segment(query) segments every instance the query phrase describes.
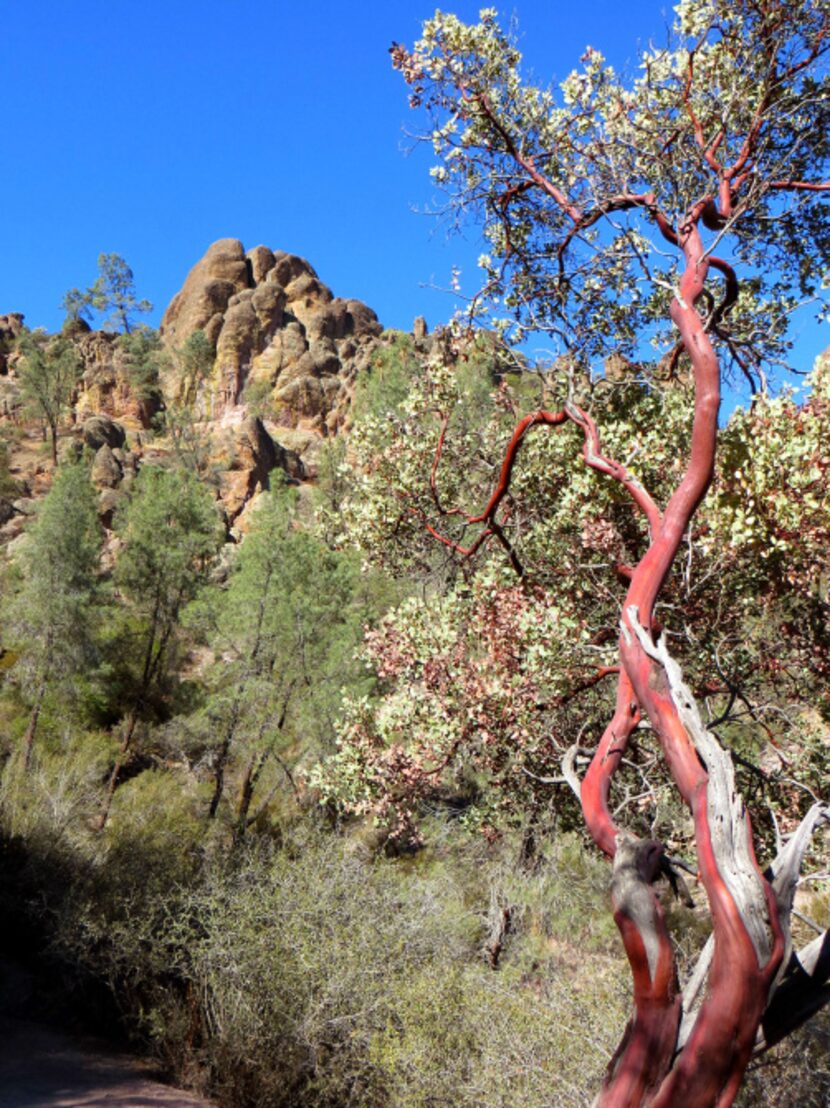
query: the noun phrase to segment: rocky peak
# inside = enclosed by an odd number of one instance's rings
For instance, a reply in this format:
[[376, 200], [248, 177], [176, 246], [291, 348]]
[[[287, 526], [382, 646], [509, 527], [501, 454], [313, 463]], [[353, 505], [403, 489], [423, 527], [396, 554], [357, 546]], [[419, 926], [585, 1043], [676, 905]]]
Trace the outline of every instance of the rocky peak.
[[236, 293], [249, 288], [249, 273], [247, 259], [241, 242], [229, 238], [215, 242], [200, 261], [191, 269], [180, 292], [173, 298], [164, 315], [160, 330], [170, 346], [180, 346], [196, 330], [202, 330], [212, 343], [216, 344], [230, 299]]
[[23, 313], [12, 312], [10, 313], [0, 314], [0, 339], [6, 339], [13, 340], [19, 337], [23, 330], [23, 325], [24, 317]]
[[[240, 404], [246, 386], [253, 386], [261, 399], [267, 399], [275, 424], [325, 434], [338, 428], [345, 416], [355, 375], [368, 362], [382, 329], [374, 312], [360, 301], [335, 297], [306, 259], [260, 245], [246, 252], [239, 239], [223, 239], [213, 244], [192, 270], [162, 318], [161, 331], [164, 342], [170, 349], [180, 348], [195, 331], [202, 331], [217, 351], [211, 379], [204, 383], [199, 400], [205, 416], [220, 418]], [[164, 383], [167, 396], [176, 399], [184, 384], [172, 373]]]
[[[191, 271], [164, 314], [160, 331], [166, 355], [157, 361], [165, 400], [146, 384], [141, 356], [116, 334], [92, 330], [81, 319], [65, 325], [62, 334], [72, 342], [81, 360], [81, 375], [70, 426], [62, 429], [63, 456], [80, 456], [86, 448], [94, 455], [91, 473], [99, 492], [99, 515], [109, 530], [142, 463], [171, 464], [176, 445], [155, 418], [162, 407], [186, 409], [231, 537], [237, 539], [245, 531], [260, 492], [268, 488], [273, 470], [283, 470], [285, 480], [298, 483], [315, 478], [324, 437], [346, 428], [355, 379], [370, 363], [383, 340], [376, 314], [360, 300], [336, 297], [305, 258], [259, 245], [246, 252], [239, 239], [223, 239], [213, 244]], [[14, 540], [31, 518], [26, 505], [48, 490], [52, 469], [40, 455], [39, 429], [31, 424], [15, 448], [11, 471], [23, 496], [0, 506], [0, 545]], [[19, 419], [19, 389], [14, 356], [3, 360], [24, 327], [22, 314], [0, 315], [0, 410]], [[203, 332], [210, 346], [182, 351], [195, 332]]]

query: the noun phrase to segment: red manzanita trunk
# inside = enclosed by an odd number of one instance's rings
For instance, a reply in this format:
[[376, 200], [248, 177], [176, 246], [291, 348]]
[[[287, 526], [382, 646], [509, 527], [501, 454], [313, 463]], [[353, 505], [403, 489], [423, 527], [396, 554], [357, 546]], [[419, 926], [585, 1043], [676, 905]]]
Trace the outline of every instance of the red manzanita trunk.
[[[726, 818], [710, 789], [710, 775], [664, 667], [644, 645], [652, 630], [654, 605], [689, 524], [709, 486], [714, 472], [719, 402], [719, 365], [696, 307], [709, 267], [695, 220], [690, 220], [681, 240], [686, 270], [670, 310], [693, 368], [697, 396], [689, 467], [652, 534], [649, 549], [633, 572], [624, 608], [620, 654], [622, 669], [617, 711], [586, 776], [581, 797], [586, 820], [598, 845], [614, 857], [614, 875], [631, 868], [632, 844], [618, 831], [612, 845], [606, 800], [610, 781], [627, 739], [622, 712], [643, 711], [655, 731], [676, 784], [693, 817], [701, 882], [710, 903], [714, 940], [707, 992], [687, 1041], [676, 1053], [680, 1008], [670, 944], [652, 885], [662, 848], [656, 843], [637, 844], [637, 862], [614, 912], [633, 972], [635, 1013], [610, 1068], [598, 1103], [604, 1108], [709, 1108], [725, 1108], [733, 1102], [748, 1062], [783, 949], [774, 901], [751, 855], [751, 833], [747, 818], [737, 830], [743, 854], [751, 857], [755, 875], [727, 873], [732, 861], [715, 840], [717, 822]], [[746, 917], [748, 910], [759, 911], [759, 899], [768, 941], [758, 941], [758, 929]]]

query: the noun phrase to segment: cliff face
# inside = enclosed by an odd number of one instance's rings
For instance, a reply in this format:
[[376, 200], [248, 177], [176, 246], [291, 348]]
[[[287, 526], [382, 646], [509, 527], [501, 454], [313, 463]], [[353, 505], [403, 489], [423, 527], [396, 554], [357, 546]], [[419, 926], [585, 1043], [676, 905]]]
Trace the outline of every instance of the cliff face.
[[[342, 426], [357, 371], [368, 363], [382, 329], [374, 312], [360, 301], [335, 297], [305, 259], [259, 245], [246, 253], [240, 240], [224, 239], [214, 243], [193, 269], [166, 311], [161, 324], [162, 339], [171, 350], [179, 349], [195, 331], [202, 331], [217, 352], [212, 372], [200, 388], [196, 403], [203, 417], [221, 420], [244, 400], [245, 387], [255, 387], [260, 397], [267, 396], [278, 425], [325, 435]], [[172, 369], [163, 383], [166, 397], [177, 400], [188, 385]]]

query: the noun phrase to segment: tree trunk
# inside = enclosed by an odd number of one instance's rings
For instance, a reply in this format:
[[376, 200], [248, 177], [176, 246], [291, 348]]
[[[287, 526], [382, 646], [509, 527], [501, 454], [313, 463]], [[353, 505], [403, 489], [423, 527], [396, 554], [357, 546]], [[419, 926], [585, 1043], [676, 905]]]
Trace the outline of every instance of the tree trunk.
[[252, 803], [255, 787], [267, 757], [267, 752], [262, 752], [258, 755], [252, 756], [247, 765], [240, 789], [234, 836], [234, 841], [241, 841], [245, 834], [248, 826], [250, 808]]
[[[139, 690], [127, 719], [124, 733], [117, 757], [110, 776], [98, 824], [98, 830], [103, 831], [106, 825], [120, 774], [126, 762], [139, 716], [139, 711], [159, 671], [164, 654], [173, 626], [173, 620], [159, 637], [157, 633], [159, 626], [159, 615], [157, 607], [152, 617]], [[176, 606], [173, 616], [174, 621], [178, 611]], [[158, 649], [155, 648], [158, 639]]]
[[241, 702], [241, 696], [238, 696], [234, 702], [223, 740], [219, 750], [214, 768], [214, 788], [208, 812], [208, 819], [215, 818], [224, 791], [225, 773], [232, 743], [238, 721]]
[[34, 740], [45, 693], [46, 684], [43, 680], [39, 687], [32, 710], [24, 737], [24, 768], [27, 773], [30, 770], [32, 761]]
[[118, 783], [118, 779], [127, 759], [138, 718], [138, 710], [135, 706], [128, 717], [125, 730], [116, 760], [110, 775], [98, 823], [98, 831], [103, 831], [108, 820], [115, 791]]
[[[731, 760], [703, 725], [678, 669], [654, 629], [653, 608], [693, 515], [708, 490], [714, 472], [719, 402], [719, 364], [696, 306], [711, 263], [729, 269], [706, 254], [693, 216], [675, 237], [687, 264], [670, 311], [694, 370], [695, 411], [689, 467], [662, 515], [651, 510], [643, 490], [627, 486], [649, 517], [652, 542], [633, 572], [623, 610], [617, 711], [600, 743], [580, 792], [586, 821], [597, 844], [613, 859], [612, 901], [634, 980], [634, 1014], [610, 1066], [597, 1103], [602, 1108], [729, 1108], [740, 1086], [784, 950], [775, 897], [755, 862], [749, 820], [735, 786]], [[682, 797], [692, 813], [701, 879], [709, 901], [713, 925], [706, 996], [692, 1014], [686, 1041], [678, 1043], [683, 1002], [678, 990], [672, 948], [653, 885], [663, 863], [663, 844], [638, 840], [613, 826], [607, 803], [611, 781], [641, 711], [648, 717]]]

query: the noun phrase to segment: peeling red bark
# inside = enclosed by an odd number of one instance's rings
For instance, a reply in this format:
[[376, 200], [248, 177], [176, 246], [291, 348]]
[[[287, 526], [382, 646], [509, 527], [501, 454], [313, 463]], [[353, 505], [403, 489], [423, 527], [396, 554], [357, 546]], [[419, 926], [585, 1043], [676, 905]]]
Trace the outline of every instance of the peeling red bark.
[[656, 1087], [670, 1063], [674, 1051], [681, 1012], [673, 950], [661, 906], [652, 886], [663, 854], [661, 843], [639, 841], [616, 826], [607, 805], [611, 782], [628, 746], [629, 739], [640, 719], [639, 704], [627, 675], [623, 670], [618, 679], [616, 712], [603, 735], [581, 786], [581, 803], [588, 828], [596, 844], [615, 862], [611, 889], [615, 917], [632, 971], [635, 1012], [609, 1068], [609, 1074], [598, 1104], [605, 1108], [641, 1103], [643, 1096]]
[[[783, 953], [773, 897], [765, 896], [772, 938], [766, 962], [761, 962], [732, 889], [722, 875], [712, 841], [707, 770], [681, 717], [665, 675], [642, 647], [629, 614], [634, 611], [643, 629], [652, 630], [654, 605], [689, 524], [710, 485], [714, 473], [720, 377], [717, 357], [695, 305], [702, 292], [711, 259], [707, 259], [696, 222], [702, 215], [702, 208], [680, 233], [686, 268], [670, 310], [693, 368], [695, 384], [695, 414], [688, 467], [666, 510], [648, 551], [634, 571], [624, 607], [620, 657], [638, 700], [655, 730], [674, 779], [693, 816], [701, 880], [709, 900], [714, 934], [714, 949], [706, 997], [698, 1013], [693, 1032], [667, 1071], [658, 1092], [645, 1102], [657, 1108], [699, 1108], [730, 1105], [739, 1088], [765, 1008], [768, 992]], [[640, 1101], [608, 1100], [608, 1104], [636, 1103]], [[751, 830], [745, 829], [751, 845]], [[758, 881], [766, 884], [758, 870]]]

